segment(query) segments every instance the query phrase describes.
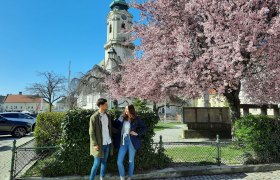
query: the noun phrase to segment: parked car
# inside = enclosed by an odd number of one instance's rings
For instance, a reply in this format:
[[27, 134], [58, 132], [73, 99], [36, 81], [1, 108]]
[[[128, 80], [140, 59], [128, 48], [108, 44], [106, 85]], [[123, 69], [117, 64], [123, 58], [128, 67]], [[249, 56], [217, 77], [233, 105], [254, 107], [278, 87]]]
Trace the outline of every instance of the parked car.
[[12, 136], [20, 138], [31, 132], [32, 128], [32, 124], [27, 122], [17, 121], [8, 120], [8, 119], [0, 115], [0, 135], [7, 135], [11, 134]]
[[2, 112], [4, 113], [0, 113], [0, 115], [4, 117], [9, 120], [14, 121], [18, 121], [30, 123], [32, 124], [32, 131], [34, 131], [36, 123], [36, 118], [33, 117], [23, 113], [19, 112]]

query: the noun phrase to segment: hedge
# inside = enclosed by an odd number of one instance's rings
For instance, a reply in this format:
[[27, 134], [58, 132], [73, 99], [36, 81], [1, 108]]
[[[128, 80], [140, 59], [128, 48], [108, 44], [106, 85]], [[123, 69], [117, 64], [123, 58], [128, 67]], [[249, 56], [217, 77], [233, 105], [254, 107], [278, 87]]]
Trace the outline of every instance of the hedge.
[[[68, 175], [89, 175], [93, 162], [93, 158], [89, 154], [90, 150], [89, 149], [90, 144], [88, 131], [89, 127], [89, 120], [91, 116], [94, 112], [93, 110], [86, 110], [78, 109], [76, 110], [71, 110], [66, 113], [61, 125], [62, 131], [61, 139], [60, 143], [60, 147], [57, 153], [41, 162], [40, 175], [47, 177], [61, 176]], [[152, 144], [153, 142], [152, 138], [154, 134], [153, 130], [155, 126], [159, 119], [158, 119], [157, 115], [152, 112], [139, 112], [138, 114], [144, 121], [148, 129], [148, 130], [143, 137], [142, 141], [142, 145], [141, 149], [137, 152], [135, 160], [135, 170], [140, 171], [157, 168], [158, 167], [164, 167], [169, 164], [170, 160], [164, 153], [164, 148], [155, 149]], [[117, 172], [117, 152], [118, 151], [114, 150], [114, 155], [109, 158], [107, 167], [109, 172]], [[115, 110], [111, 112], [113, 117], [117, 117], [121, 112]], [[126, 161], [126, 165], [128, 164]]]
[[57, 112], [49, 112], [45, 113], [40, 113], [37, 117], [35, 130], [34, 134], [36, 145], [42, 147], [51, 146], [55, 146], [59, 144], [60, 142], [62, 130], [61, 127], [62, 120], [64, 119], [65, 115], [65, 113]]
[[245, 146], [248, 150], [251, 150], [255, 153], [250, 155], [251, 161], [253, 161], [249, 163], [263, 163], [280, 162], [280, 123], [279, 118], [262, 115], [256, 116], [252, 115], [248, 115], [237, 120], [235, 124], [235, 136], [237, 140], [243, 142]]

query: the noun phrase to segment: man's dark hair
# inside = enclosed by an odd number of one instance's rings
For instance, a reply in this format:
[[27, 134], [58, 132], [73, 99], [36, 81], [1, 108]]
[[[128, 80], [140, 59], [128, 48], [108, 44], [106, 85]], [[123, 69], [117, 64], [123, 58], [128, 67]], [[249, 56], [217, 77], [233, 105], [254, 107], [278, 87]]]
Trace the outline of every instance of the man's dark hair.
[[103, 98], [99, 98], [97, 101], [97, 106], [100, 107], [100, 105], [104, 105], [107, 101], [107, 100]]

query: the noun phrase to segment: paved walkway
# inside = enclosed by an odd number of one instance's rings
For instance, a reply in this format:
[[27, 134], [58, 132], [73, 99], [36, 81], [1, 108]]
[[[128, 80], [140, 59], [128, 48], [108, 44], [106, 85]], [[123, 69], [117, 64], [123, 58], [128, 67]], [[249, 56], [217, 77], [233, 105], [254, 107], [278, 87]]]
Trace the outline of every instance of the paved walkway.
[[247, 173], [227, 174], [217, 175], [212, 175], [198, 176], [194, 176], [177, 178], [173, 178], [159, 179], [160, 180], [238, 180], [242, 179], [247, 180], [280, 180], [280, 170], [277, 171], [267, 172]]
[[19, 146], [29, 141], [34, 138], [32, 133], [24, 138], [18, 139], [6, 136], [1, 136], [0, 141], [0, 179], [3, 180], [8, 180], [10, 176], [11, 163], [12, 153], [11, 149], [12, 149], [13, 144], [13, 140], [16, 139], [17, 141], [17, 146]]
[[162, 136], [163, 140], [163, 142], [200, 142], [211, 141], [215, 141], [215, 139], [202, 138], [194, 139], [183, 139], [182, 137], [183, 129], [187, 128], [185, 124], [177, 124], [179, 125], [175, 125], [174, 127], [155, 132], [155, 136], [153, 138], [154, 142], [159, 142], [160, 138], [160, 134]]

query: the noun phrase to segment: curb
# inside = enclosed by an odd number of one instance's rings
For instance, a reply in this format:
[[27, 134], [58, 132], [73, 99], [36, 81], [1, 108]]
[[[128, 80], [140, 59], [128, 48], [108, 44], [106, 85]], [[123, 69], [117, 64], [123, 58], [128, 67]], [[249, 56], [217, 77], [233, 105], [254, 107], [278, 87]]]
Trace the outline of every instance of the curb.
[[[168, 168], [144, 174], [136, 174], [132, 177], [136, 180], [144, 179], [148, 179], [169, 178], [182, 177], [186, 176], [205, 175], [228, 174], [239, 173], [262, 172], [280, 170], [280, 163], [276, 164], [251, 165], [226, 166], [228, 165], [217, 166], [215, 165], [209, 166], [181, 167]], [[20, 178], [23, 180], [82, 180], [89, 179], [89, 176], [65, 176], [63, 177], [46, 178], [42, 177], [30, 177]], [[117, 176], [105, 176], [105, 178], [103, 179], [110, 180], [116, 180], [120, 178]]]

